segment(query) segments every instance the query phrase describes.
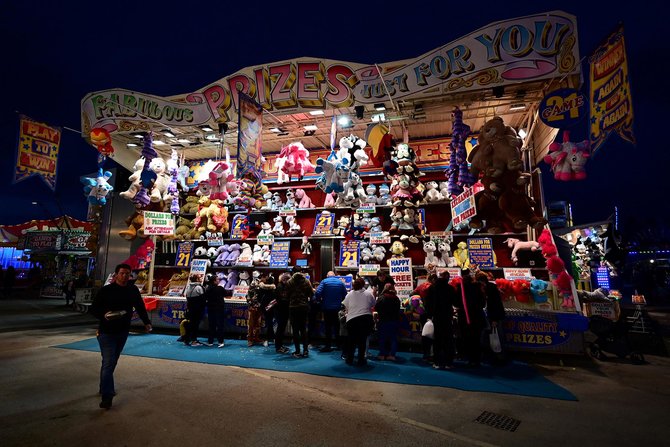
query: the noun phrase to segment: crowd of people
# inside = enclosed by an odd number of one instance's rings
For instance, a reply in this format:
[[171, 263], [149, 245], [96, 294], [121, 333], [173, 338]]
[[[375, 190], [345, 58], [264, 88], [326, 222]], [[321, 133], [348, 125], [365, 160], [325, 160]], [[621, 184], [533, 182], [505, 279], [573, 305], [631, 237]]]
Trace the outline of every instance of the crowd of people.
[[[332, 270], [320, 283], [313, 285], [298, 267], [290, 273], [284, 272], [276, 280], [270, 273], [260, 273], [252, 281], [248, 291], [247, 344], [269, 346], [272, 342], [278, 354], [290, 354], [296, 358], [308, 358], [310, 348], [314, 343], [318, 313], [323, 315], [325, 335], [320, 352], [342, 351], [342, 358], [348, 364], [366, 365], [369, 357], [369, 337], [376, 330], [378, 338], [378, 360], [396, 361], [402, 308], [393, 280], [386, 271], [381, 271], [369, 282], [361, 277], [354, 278], [350, 292]], [[464, 270], [459, 281], [450, 281], [449, 273], [432, 274], [412, 292], [421, 298], [425, 312], [420, 315], [422, 326], [431, 320], [433, 333], [422, 338], [423, 358], [437, 369], [453, 368], [455, 357], [461, 357], [471, 367], [479, 366], [482, 360], [485, 335], [493, 326], [501, 330], [499, 324], [505, 315], [498, 289], [485, 272]], [[224, 347], [224, 299], [231, 294], [221, 286], [216, 275], [208, 274], [204, 286], [194, 281], [186, 288], [187, 308], [187, 320], [180, 340], [189, 346], [213, 346]], [[208, 312], [209, 326], [208, 340], [204, 343], [198, 341], [198, 330], [206, 308]], [[292, 330], [293, 351], [283, 343], [289, 322]], [[502, 359], [502, 355], [489, 352], [493, 361]]]

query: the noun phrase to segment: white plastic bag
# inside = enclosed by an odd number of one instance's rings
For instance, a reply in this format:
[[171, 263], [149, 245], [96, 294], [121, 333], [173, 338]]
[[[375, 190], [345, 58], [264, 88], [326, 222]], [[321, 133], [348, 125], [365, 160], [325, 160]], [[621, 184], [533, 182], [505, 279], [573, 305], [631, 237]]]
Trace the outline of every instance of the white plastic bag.
[[421, 332], [422, 337], [426, 337], [432, 339], [434, 338], [434, 325], [432, 321], [433, 320], [428, 319], [424, 325], [422, 329], [422, 334]]
[[489, 335], [489, 341], [491, 349], [494, 353], [499, 353], [503, 350], [502, 349], [497, 329], [497, 327], [493, 326]]

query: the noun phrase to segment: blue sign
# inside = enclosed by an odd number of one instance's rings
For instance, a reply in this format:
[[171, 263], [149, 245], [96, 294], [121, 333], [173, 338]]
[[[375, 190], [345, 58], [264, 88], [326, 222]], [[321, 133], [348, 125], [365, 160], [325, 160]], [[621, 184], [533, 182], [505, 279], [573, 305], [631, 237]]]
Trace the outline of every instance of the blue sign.
[[332, 235], [332, 232], [334, 224], [335, 214], [329, 213], [320, 213], [316, 215], [312, 236], [323, 235]]
[[178, 245], [175, 262], [175, 267], [189, 267], [191, 262], [194, 245], [192, 242], [183, 242]]
[[491, 238], [470, 238], [467, 240], [468, 248], [468, 253], [471, 265], [475, 265], [480, 269], [490, 269], [495, 268], [495, 264], [492, 240]]
[[335, 278], [337, 278], [341, 280], [344, 284], [347, 290], [347, 291], [351, 291], [352, 287], [353, 279], [353, 277], [349, 275], [345, 276], [335, 276]]
[[270, 261], [270, 267], [287, 267], [289, 262], [289, 247], [290, 241], [280, 241], [278, 242], [274, 242], [272, 246]]
[[343, 267], [350, 267], [348, 268], [358, 267], [359, 261], [360, 241], [351, 240], [349, 241], [342, 241], [341, 246], [340, 254], [339, 265]]

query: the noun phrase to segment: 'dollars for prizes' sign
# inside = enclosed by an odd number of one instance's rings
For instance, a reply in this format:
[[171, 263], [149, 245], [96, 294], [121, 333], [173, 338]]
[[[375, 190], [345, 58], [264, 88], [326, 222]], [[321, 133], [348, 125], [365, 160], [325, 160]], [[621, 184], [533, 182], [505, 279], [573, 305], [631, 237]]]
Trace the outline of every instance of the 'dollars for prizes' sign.
[[270, 259], [270, 267], [287, 267], [289, 262], [289, 247], [290, 241], [281, 241], [273, 243], [272, 247]]
[[391, 258], [389, 261], [390, 275], [393, 279], [395, 283], [395, 287], [399, 298], [408, 298], [414, 288], [413, 285], [413, 279], [412, 262], [411, 258]]
[[492, 240], [491, 238], [470, 238], [467, 240], [468, 248], [468, 253], [471, 264], [476, 266], [481, 269], [490, 269], [495, 268], [495, 264]]
[[174, 234], [174, 219], [170, 213], [165, 213], [148, 211], [144, 211], [144, 233], [147, 235], [170, 235]]

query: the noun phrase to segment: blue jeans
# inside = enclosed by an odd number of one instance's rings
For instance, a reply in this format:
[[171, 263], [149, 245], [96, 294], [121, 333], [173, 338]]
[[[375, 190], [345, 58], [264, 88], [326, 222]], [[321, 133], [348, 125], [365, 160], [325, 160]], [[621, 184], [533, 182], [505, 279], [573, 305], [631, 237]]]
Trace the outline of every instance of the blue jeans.
[[397, 321], [378, 322], [379, 350], [379, 356], [395, 356], [397, 349], [397, 338], [399, 326], [399, 322]]
[[127, 340], [128, 336], [128, 331], [121, 333], [102, 333], [97, 336], [101, 351], [102, 361], [100, 376], [100, 393], [105, 397], [115, 395], [115, 390], [113, 374], [119, 358]]

